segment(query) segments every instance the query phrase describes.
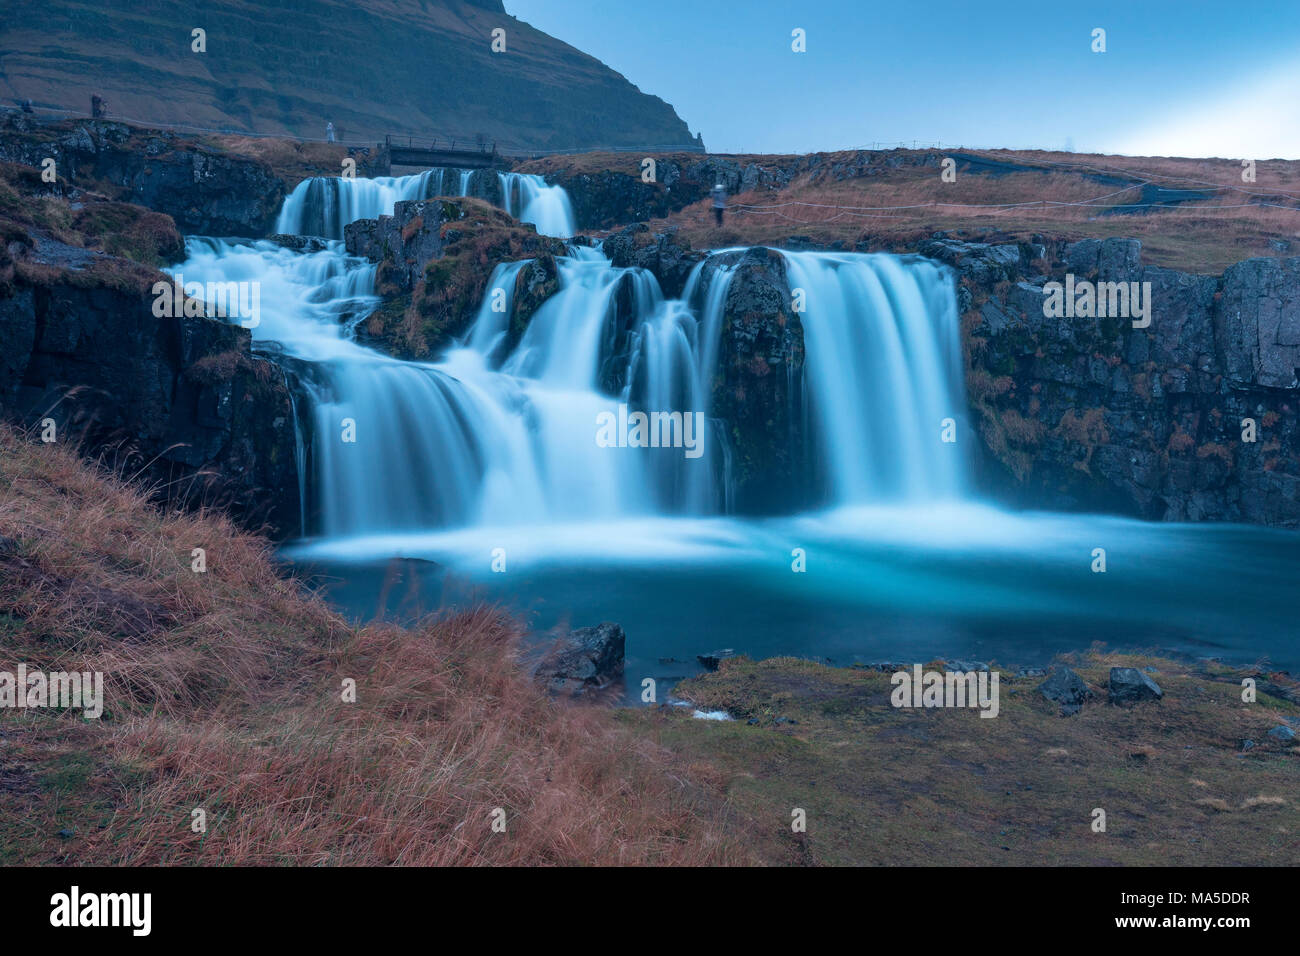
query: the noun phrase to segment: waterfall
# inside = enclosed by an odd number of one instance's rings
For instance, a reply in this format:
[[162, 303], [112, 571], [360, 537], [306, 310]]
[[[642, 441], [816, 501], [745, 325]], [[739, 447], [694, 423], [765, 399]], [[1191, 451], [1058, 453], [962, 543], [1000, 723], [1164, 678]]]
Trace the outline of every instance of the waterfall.
[[[285, 200], [276, 223], [276, 233], [342, 239], [344, 226], [359, 219], [391, 215], [395, 202], [443, 196], [463, 197], [470, 194], [474, 169], [434, 168], [411, 176], [366, 178], [314, 177], [299, 182]], [[571, 204], [564, 187], [547, 185], [541, 176], [515, 173], [497, 173], [505, 210], [522, 222], [533, 223], [540, 234], [564, 238], [572, 237], [576, 232]]]
[[[373, 263], [347, 255], [337, 238], [315, 252], [296, 252], [273, 242], [190, 238], [187, 261], [174, 269], [189, 281], [260, 282], [263, 321], [253, 329], [255, 346], [293, 370], [305, 393], [300, 460], [306, 462], [309, 531], [331, 539], [406, 531], [727, 512], [732, 502], [728, 424], [711, 418], [709, 403], [721, 363], [728, 294], [738, 274], [734, 256], [706, 258], [694, 267], [680, 299], [666, 299], [653, 275], [643, 269], [614, 267], [598, 248], [576, 245], [556, 261], [559, 289], [538, 307], [522, 331], [512, 324], [516, 287], [530, 260], [497, 264], [476, 317], [460, 340], [430, 362], [399, 361], [355, 342], [352, 329], [376, 306]], [[783, 252], [791, 295], [798, 295], [806, 361], [801, 378], [815, 470], [831, 504], [952, 497], [963, 490], [963, 470], [954, 448], [939, 441], [940, 420], [961, 417], [961, 379], [954, 291], [949, 273], [927, 260], [881, 255]], [[444, 170], [397, 180], [308, 180], [285, 203], [280, 227], [336, 232], [351, 217], [377, 215], [394, 202], [447, 186]], [[539, 179], [502, 174], [508, 202], [549, 217], [556, 209]], [[655, 413], [654, 448], [632, 439], [637, 412]]]
[[468, 336], [469, 347], [475, 352], [482, 355], [487, 363], [497, 366], [503, 358], [508, 335], [509, 320], [512, 313], [517, 275], [532, 260], [521, 260], [497, 265], [489, 279], [487, 287], [490, 293], [484, 297]]
[[[391, 215], [396, 201], [422, 199], [451, 194], [446, 189], [449, 170], [432, 169], [413, 176], [366, 178], [314, 177], [301, 181], [286, 198], [277, 219], [276, 233], [316, 236], [342, 240], [344, 226], [359, 219]], [[464, 195], [464, 189], [458, 187], [457, 195]]]
[[534, 223], [541, 234], [566, 238], [576, 235], [576, 227], [570, 199], [563, 187], [548, 185], [540, 175], [512, 173], [499, 173], [502, 194], [505, 210], [521, 221]]
[[[839, 660], [975, 659], [1055, 653], [1094, 639], [1098, 619], [1116, 634], [1167, 635], [1183, 653], [1294, 654], [1294, 622], [1276, 599], [1300, 571], [1294, 540], [1287, 533], [1227, 525], [1151, 525], [1118, 518], [1012, 514], [972, 501], [962, 448], [969, 445], [955, 284], [952, 270], [920, 257], [849, 253], [716, 250], [694, 265], [679, 297], [669, 297], [645, 269], [617, 267], [600, 249], [572, 241], [566, 255], [546, 259], [491, 263], [484, 296], [458, 338], [428, 361], [400, 361], [366, 346], [357, 332], [377, 306], [375, 263], [348, 255], [339, 237], [347, 221], [391, 212], [395, 201], [480, 188], [483, 178], [460, 170], [432, 170], [413, 178], [305, 181], [284, 203], [279, 229], [325, 237], [323, 244], [187, 237], [187, 260], [169, 271], [191, 283], [256, 283], [261, 318], [251, 328], [254, 349], [278, 363], [291, 387], [304, 538], [281, 553], [336, 582], [329, 598], [358, 616], [489, 600], [526, 614], [538, 634], [577, 623], [617, 619], [628, 632], [628, 672], [671, 682], [701, 649], [730, 643], [752, 655], [823, 654]], [[501, 201], [550, 232], [571, 233], [572, 213], [541, 179], [504, 174]], [[694, 448], [621, 443], [638, 413], [658, 413], [666, 435], [698, 420]], [[731, 517], [768, 481], [795, 514]], [[1092, 576], [1087, 561], [1101, 544], [1125, 573]], [[1249, 579], [1223, 583], [1213, 568], [1251, 563]], [[386, 597], [399, 572], [409, 599], [397, 610]], [[510, 574], [496, 574], [498, 555], [508, 552]], [[538, 277], [556, 290], [538, 303]], [[1282, 635], [1261, 650], [1258, 635]]]
[[[571, 258], [559, 258], [560, 290], [540, 308], [515, 348], [508, 348], [508, 319], [515, 280], [526, 261], [497, 266], [476, 319], [464, 338], [434, 363], [403, 362], [353, 342], [350, 329], [375, 306], [373, 264], [346, 255], [338, 240], [313, 253], [298, 253], [268, 241], [244, 242], [196, 238], [188, 240], [189, 259], [175, 269], [189, 281], [259, 281], [264, 320], [252, 330], [257, 347], [297, 366], [310, 398], [311, 495], [319, 534], [334, 537], [417, 528], [440, 528], [499, 523], [515, 524], [654, 513], [682, 499], [690, 471], [710, 468], [708, 458], [687, 459], [680, 448], [645, 449], [645, 457], [596, 444], [600, 414], [617, 417], [627, 392], [601, 384], [632, 376], [629, 364], [643, 364], [634, 341], [655, 339], [665, 301], [652, 275], [640, 269], [615, 269], [599, 251], [578, 247]], [[670, 400], [659, 378], [695, 376], [693, 351], [679, 348], [668, 358], [645, 365], [649, 396]]]
[[800, 316], [806, 357], [803, 391], [815, 432], [814, 441], [832, 502], [844, 504], [886, 500], [947, 498], [958, 495], [964, 487], [964, 466], [955, 444], [941, 441], [941, 421], [963, 419], [964, 397], [957, 309], [951, 279], [941, 266], [923, 258], [840, 253], [784, 252], [790, 291], [802, 290], [805, 308]]

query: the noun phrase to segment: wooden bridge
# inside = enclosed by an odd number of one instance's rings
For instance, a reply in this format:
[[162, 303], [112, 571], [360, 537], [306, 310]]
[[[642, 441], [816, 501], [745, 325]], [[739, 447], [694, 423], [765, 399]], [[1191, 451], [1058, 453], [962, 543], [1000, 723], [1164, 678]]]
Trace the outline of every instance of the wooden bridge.
[[464, 169], [489, 168], [504, 164], [496, 149], [495, 142], [490, 146], [480, 143], [458, 143], [454, 140], [415, 142], [414, 137], [395, 137], [390, 134], [385, 137], [384, 145], [389, 154], [391, 165], [422, 167], [451, 167]]

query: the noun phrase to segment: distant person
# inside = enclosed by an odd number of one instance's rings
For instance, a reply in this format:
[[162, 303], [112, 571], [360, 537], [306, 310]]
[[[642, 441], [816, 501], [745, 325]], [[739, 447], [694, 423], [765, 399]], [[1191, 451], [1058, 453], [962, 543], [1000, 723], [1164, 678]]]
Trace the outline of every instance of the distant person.
[[726, 189], [722, 183], [718, 182], [713, 188], [711, 193], [713, 202], [712, 207], [717, 226], [722, 226], [723, 222], [723, 214], [726, 207]]
[[335, 129], [332, 122], [327, 122], [326, 131], [327, 142], [331, 143], [335, 142]]
[[32, 101], [29, 99], [24, 99], [21, 104], [22, 113], [30, 114], [34, 112]]
[[93, 118], [101, 118], [105, 116], [108, 110], [108, 105], [106, 101], [98, 95], [92, 95], [91, 100]]

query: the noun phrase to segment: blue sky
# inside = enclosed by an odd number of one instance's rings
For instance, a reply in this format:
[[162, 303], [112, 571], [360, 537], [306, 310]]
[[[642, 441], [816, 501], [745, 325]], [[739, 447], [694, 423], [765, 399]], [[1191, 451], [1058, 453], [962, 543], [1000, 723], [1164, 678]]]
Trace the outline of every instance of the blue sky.
[[[668, 100], [712, 151], [803, 152], [909, 140], [977, 147], [1066, 147], [1084, 151], [1253, 158], [1300, 158], [1300, 0], [1136, 0], [1084, 3], [953, 0], [784, 0], [505, 0], [507, 12], [601, 59], [642, 89]], [[791, 30], [806, 31], [807, 53], [791, 52]], [[1092, 30], [1106, 29], [1106, 53], [1092, 53]]]

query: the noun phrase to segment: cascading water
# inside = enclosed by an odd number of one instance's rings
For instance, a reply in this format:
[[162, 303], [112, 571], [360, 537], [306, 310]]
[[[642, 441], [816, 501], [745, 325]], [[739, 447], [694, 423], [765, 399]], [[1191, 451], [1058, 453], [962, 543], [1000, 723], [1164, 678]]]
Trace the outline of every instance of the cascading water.
[[367, 178], [314, 177], [301, 181], [286, 198], [277, 219], [276, 232], [283, 234], [317, 236], [342, 240], [344, 226], [359, 219], [391, 215], [396, 201], [418, 200], [440, 195], [464, 195], [466, 178], [458, 170], [432, 169], [414, 176]]
[[[514, 287], [526, 261], [497, 265], [479, 313], [463, 338], [434, 362], [403, 362], [353, 342], [350, 328], [374, 307], [374, 265], [346, 255], [338, 240], [315, 252], [295, 252], [273, 243], [191, 239], [189, 260], [176, 269], [195, 281], [259, 281], [265, 319], [253, 332], [260, 347], [296, 362], [309, 396], [311, 480], [306, 483], [316, 519], [311, 530], [329, 539], [426, 529], [725, 512], [729, 505], [729, 447], [725, 424], [707, 418], [719, 358], [724, 310], [735, 267], [724, 260], [697, 263], [680, 300], [666, 300], [653, 276], [641, 269], [614, 267], [598, 249], [578, 245], [558, 260], [559, 290], [539, 307], [521, 334], [511, 332]], [[959, 464], [937, 440], [938, 421], [954, 413], [961, 385], [952, 284], [943, 269], [927, 261], [848, 254], [785, 253], [790, 286], [802, 291], [806, 402], [831, 504], [958, 494], [962, 486]], [[392, 203], [443, 189], [448, 177], [439, 171], [398, 180], [309, 180], [286, 201], [279, 228], [336, 231], [354, 218], [390, 211]], [[624, 428], [629, 409], [678, 415], [664, 434], [693, 439], [697, 448], [605, 448], [596, 438], [602, 416]], [[507, 202], [550, 215], [558, 209], [539, 178], [501, 174]]]
[[[276, 224], [276, 233], [342, 239], [344, 226], [359, 219], [391, 215], [395, 202], [445, 196], [463, 197], [469, 195], [475, 171], [466, 169], [434, 168], [412, 176], [370, 178], [314, 177], [301, 181], [285, 200]], [[521, 221], [534, 224], [540, 234], [564, 238], [572, 237], [576, 232], [571, 204], [563, 187], [547, 185], [540, 175], [498, 172], [497, 178], [506, 211]]]
[[[535, 627], [618, 619], [629, 635], [627, 672], [672, 680], [685, 659], [725, 640], [754, 655], [823, 653], [844, 660], [878, 660], [915, 645], [925, 655], [1005, 655], [1032, 662], [1095, 639], [1098, 619], [1126, 626], [1148, 647], [1162, 628], [1170, 645], [1203, 653], [1208, 627], [1217, 646], [1287, 655], [1297, 645], [1291, 608], [1275, 599], [1300, 572], [1300, 550], [1282, 533], [1232, 527], [1157, 525], [1093, 516], [1014, 515], [967, 500], [960, 446], [940, 441], [941, 423], [963, 408], [954, 288], [947, 270], [921, 259], [827, 253], [783, 253], [805, 348], [799, 399], [821, 511], [761, 519], [730, 519], [731, 423], [707, 418], [733, 343], [724, 326], [730, 294], [743, 270], [730, 250], [697, 264], [680, 299], [666, 299], [649, 273], [615, 267], [597, 250], [578, 246], [558, 262], [559, 290], [534, 313], [522, 334], [513, 320], [513, 293], [527, 263], [497, 265], [480, 310], [462, 339], [431, 363], [397, 361], [354, 342], [351, 328], [372, 310], [375, 267], [329, 240], [318, 251], [296, 252], [274, 243], [191, 238], [188, 261], [175, 269], [192, 282], [259, 281], [262, 321], [253, 330], [255, 344], [301, 381], [299, 422], [312, 538], [288, 550], [340, 581], [333, 597], [358, 614], [373, 613], [395, 555], [436, 560], [436, 605], [489, 598], [536, 612]], [[417, 179], [302, 186], [286, 204], [280, 228], [331, 234], [351, 217], [391, 212], [391, 203], [449, 186]], [[631, 408], [705, 415], [698, 459], [677, 448], [603, 448], [596, 439], [598, 418]], [[1097, 546], [1130, 559], [1123, 575], [1091, 575], [1087, 558]], [[1232, 561], [1253, 563], [1249, 579], [1224, 578], [1215, 570]], [[1282, 635], [1261, 649], [1258, 634]], [[510, 575], [495, 561], [508, 553]]]
[[956, 444], [941, 441], [941, 421], [961, 418], [964, 404], [957, 310], [951, 282], [941, 266], [928, 260], [881, 255], [788, 252], [784, 254], [790, 290], [802, 290], [806, 310], [801, 314], [807, 370], [803, 382], [830, 500], [840, 504], [907, 499], [931, 500], [956, 496], [964, 489], [964, 467]]
[[[296, 253], [271, 242], [236, 243], [210, 239], [190, 239], [190, 258], [176, 269], [192, 281], [260, 281], [264, 321], [252, 331], [259, 346], [295, 360], [311, 400], [313, 478], [309, 490], [319, 516], [317, 532], [328, 537], [497, 523], [513, 524], [656, 512], [658, 503], [672, 501], [688, 467], [708, 467], [684, 458], [678, 449], [658, 449], [658, 468], [646, 468], [633, 456], [598, 446], [594, 439], [599, 413], [618, 414], [619, 398], [600, 389], [616, 295], [626, 282], [634, 310], [627, 323], [638, 331], [663, 303], [655, 279], [641, 270], [615, 269], [593, 249], [559, 261], [562, 290], [541, 307], [516, 349], [506, 349], [508, 312], [496, 312], [486, 302], [465, 340], [435, 363], [400, 362], [352, 342], [348, 329], [378, 301], [371, 293], [374, 266], [346, 255], [337, 241], [314, 253]], [[502, 289], [506, 303], [522, 263], [510, 263], [495, 270], [488, 290]], [[678, 377], [692, 373], [690, 353], [681, 351], [663, 373]], [[651, 390], [659, 395], [656, 370], [650, 370]]]
[[505, 210], [521, 221], [534, 223], [542, 234], [566, 238], [575, 236], [576, 230], [570, 199], [563, 187], [548, 185], [540, 175], [512, 173], [499, 174]]

